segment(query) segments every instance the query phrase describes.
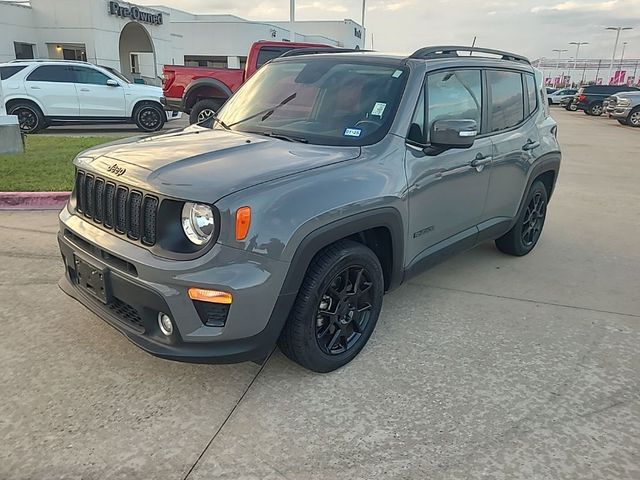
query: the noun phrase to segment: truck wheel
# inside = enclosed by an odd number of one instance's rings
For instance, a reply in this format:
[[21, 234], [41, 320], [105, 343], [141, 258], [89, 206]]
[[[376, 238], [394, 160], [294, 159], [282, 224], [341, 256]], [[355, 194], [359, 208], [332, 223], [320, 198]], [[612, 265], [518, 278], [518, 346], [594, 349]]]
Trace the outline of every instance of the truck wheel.
[[548, 197], [546, 188], [540, 180], [533, 183], [533, 184], [526, 200], [526, 203], [515, 224], [510, 231], [495, 241], [497, 248], [504, 253], [516, 256], [522, 256], [528, 254], [536, 245], [540, 237], [545, 222]]
[[189, 116], [190, 124], [200, 123], [210, 118], [215, 115], [220, 108], [224, 102], [221, 100], [207, 99], [203, 99], [196, 102], [191, 111]]
[[631, 111], [631, 112], [627, 118], [627, 124], [631, 126], [636, 128], [640, 127], [640, 107], [636, 107], [635, 109]]
[[47, 126], [42, 112], [38, 106], [28, 101], [19, 101], [10, 105], [7, 110], [9, 115], [17, 115], [20, 128], [23, 133], [36, 133]]
[[136, 107], [133, 117], [134, 121], [139, 129], [148, 132], [155, 132], [161, 130], [166, 121], [166, 115], [164, 109], [159, 104], [149, 103], [144, 103]]
[[316, 372], [330, 372], [348, 363], [360, 352], [373, 332], [381, 310], [384, 288], [383, 272], [377, 256], [368, 248], [360, 243], [344, 240], [329, 246], [318, 253], [312, 260], [278, 343], [282, 351], [288, 358], [306, 368]]
[[593, 102], [589, 107], [589, 111], [590, 115], [597, 116], [598, 116], [602, 115], [603, 111], [603, 106], [602, 102]]

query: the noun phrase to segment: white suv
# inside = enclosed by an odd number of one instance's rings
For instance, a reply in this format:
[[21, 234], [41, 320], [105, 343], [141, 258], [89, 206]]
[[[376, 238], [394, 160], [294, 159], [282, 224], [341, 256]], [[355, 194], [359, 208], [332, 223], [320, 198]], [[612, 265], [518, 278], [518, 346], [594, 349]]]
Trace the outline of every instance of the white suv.
[[18, 117], [22, 132], [34, 133], [49, 126], [71, 123], [79, 124], [134, 123], [143, 131], [150, 132], [160, 130], [167, 120], [180, 118], [180, 112], [165, 112], [159, 101], [163, 90], [159, 87], [131, 83], [115, 70], [78, 61], [32, 60], [18, 60], [0, 64], [0, 76], [5, 97], [7, 112]]

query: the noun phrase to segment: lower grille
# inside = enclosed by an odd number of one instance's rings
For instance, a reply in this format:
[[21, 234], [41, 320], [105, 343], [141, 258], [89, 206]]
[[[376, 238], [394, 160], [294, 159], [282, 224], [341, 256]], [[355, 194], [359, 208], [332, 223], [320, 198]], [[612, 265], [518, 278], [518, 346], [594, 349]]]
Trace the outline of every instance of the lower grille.
[[117, 298], [114, 298], [112, 303], [108, 305], [109, 309], [124, 323], [128, 324], [141, 333], [144, 333], [145, 330], [142, 318], [137, 310], [132, 306], [127, 303], [122, 301]]
[[151, 195], [146, 195], [139, 191], [131, 190], [127, 187], [81, 171], [77, 171], [75, 184], [76, 210], [87, 218], [99, 224], [120, 234], [125, 234], [133, 240], [140, 240], [145, 244], [151, 246], [156, 243], [157, 235], [157, 214], [159, 206], [159, 199]]

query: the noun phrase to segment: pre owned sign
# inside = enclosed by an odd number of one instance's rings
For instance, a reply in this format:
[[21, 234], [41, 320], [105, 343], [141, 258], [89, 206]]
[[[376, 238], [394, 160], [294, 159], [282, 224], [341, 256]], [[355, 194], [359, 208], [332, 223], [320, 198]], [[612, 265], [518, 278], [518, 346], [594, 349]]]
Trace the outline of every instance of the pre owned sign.
[[162, 13], [153, 13], [146, 11], [140, 10], [140, 8], [136, 6], [122, 6], [114, 1], [109, 1], [109, 14], [124, 18], [129, 18], [135, 21], [147, 23], [154, 25], [163, 25], [163, 18]]

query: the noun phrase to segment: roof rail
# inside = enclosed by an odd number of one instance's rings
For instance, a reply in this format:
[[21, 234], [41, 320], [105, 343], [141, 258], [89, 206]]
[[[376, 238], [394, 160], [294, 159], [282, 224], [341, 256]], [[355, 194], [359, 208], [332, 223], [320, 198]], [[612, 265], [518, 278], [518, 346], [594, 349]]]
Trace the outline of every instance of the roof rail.
[[287, 57], [303, 55], [309, 54], [336, 53], [342, 53], [369, 52], [372, 50], [353, 49], [349, 49], [337, 47], [320, 47], [318, 48], [303, 48], [293, 49], [284, 53], [279, 57]]
[[16, 59], [10, 60], [5, 63], [57, 63], [55, 62], [68, 63], [88, 64], [91, 62], [79, 60], [52, 59], [37, 58], [39, 59]]
[[476, 53], [482, 53], [499, 56], [503, 60], [522, 62], [530, 64], [529, 59], [520, 55], [504, 51], [479, 47], [459, 46], [432, 46], [419, 49], [412, 54], [409, 58], [416, 59], [429, 59], [436, 58], [459, 57], [458, 52], [469, 52], [469, 57]]

